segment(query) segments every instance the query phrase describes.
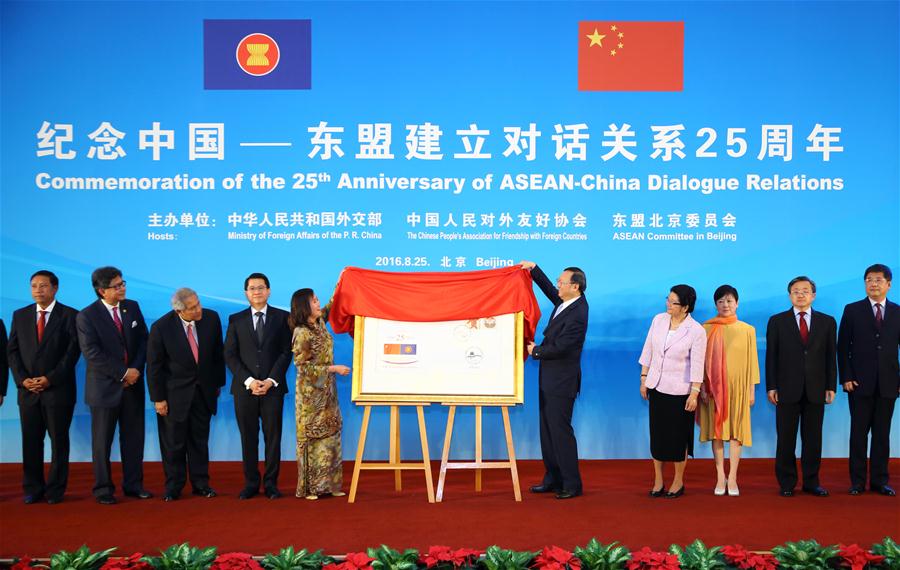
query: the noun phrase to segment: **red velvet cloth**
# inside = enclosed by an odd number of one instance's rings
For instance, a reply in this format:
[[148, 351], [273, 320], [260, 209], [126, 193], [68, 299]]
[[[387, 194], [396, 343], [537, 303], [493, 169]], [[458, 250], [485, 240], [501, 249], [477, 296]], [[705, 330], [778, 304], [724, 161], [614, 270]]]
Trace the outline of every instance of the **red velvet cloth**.
[[422, 322], [470, 319], [519, 312], [524, 312], [524, 338], [526, 345], [534, 339], [536, 327], [541, 315], [533, 290], [530, 272], [517, 265], [498, 269], [461, 272], [385, 272], [352, 267], [345, 268], [335, 289], [328, 321], [336, 333], [352, 333], [355, 315], [401, 321]]

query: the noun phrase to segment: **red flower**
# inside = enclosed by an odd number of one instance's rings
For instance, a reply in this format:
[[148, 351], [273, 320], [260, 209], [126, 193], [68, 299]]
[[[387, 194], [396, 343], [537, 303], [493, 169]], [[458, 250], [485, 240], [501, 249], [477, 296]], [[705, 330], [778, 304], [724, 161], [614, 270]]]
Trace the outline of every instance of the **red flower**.
[[355, 553], [348, 553], [345, 558], [345, 561], [339, 564], [334, 564], [334, 563], [323, 566], [322, 570], [372, 570], [371, 562], [375, 560], [363, 552], [357, 552]]
[[142, 560], [144, 555], [141, 553], [135, 553], [127, 557], [121, 558], [110, 558], [102, 565], [100, 570], [151, 570], [152, 566], [148, 563]]
[[210, 566], [210, 570], [263, 570], [260, 564], [248, 553], [228, 553], [219, 555]]
[[474, 566], [475, 560], [483, 554], [477, 550], [463, 548], [454, 550], [449, 547], [440, 545], [429, 546], [428, 552], [424, 555], [420, 555], [420, 562], [425, 564], [427, 569], [442, 565], [457, 568], [464, 566]]
[[27, 555], [22, 558], [18, 560], [11, 566], [11, 570], [24, 570], [31, 567], [32, 559]]
[[759, 554], [753, 553], [747, 550], [740, 544], [736, 544], [732, 546], [726, 546], [722, 548], [722, 552], [728, 564], [742, 570], [775, 570], [777, 567], [777, 560], [772, 554]]
[[839, 551], [838, 555], [841, 560], [841, 567], [848, 567], [852, 570], [863, 570], [869, 564], [877, 565], [884, 560], [884, 556], [872, 554], [855, 543], [848, 546], [839, 543]]
[[545, 570], [577, 570], [581, 568], [581, 560], [574, 556], [573, 553], [554, 545], [555, 546], [545, 547], [536, 557], [532, 567]]
[[662, 570], [680, 570], [680, 564], [677, 556], [666, 552], [659, 552], [653, 551], [648, 547], [644, 547], [639, 551], [632, 552], [632, 559], [626, 565], [627, 570], [661, 569]]

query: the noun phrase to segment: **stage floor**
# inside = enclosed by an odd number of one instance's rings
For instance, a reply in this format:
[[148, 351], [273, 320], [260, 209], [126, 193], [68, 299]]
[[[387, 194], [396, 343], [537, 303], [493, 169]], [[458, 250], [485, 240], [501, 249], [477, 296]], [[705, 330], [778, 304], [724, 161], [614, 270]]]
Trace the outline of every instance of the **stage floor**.
[[[339, 555], [384, 543], [396, 548], [425, 548], [435, 544], [482, 549], [492, 544], [523, 550], [554, 544], [570, 549], [594, 537], [603, 542], [618, 540], [634, 549], [646, 546], [662, 549], [673, 543], [687, 543], [698, 537], [710, 545], [738, 543], [762, 551], [782, 542], [814, 537], [822, 543], [858, 543], [866, 548], [886, 536], [900, 537], [900, 499], [867, 493], [857, 497], [847, 495], [847, 460], [824, 460], [821, 480], [832, 496], [824, 499], [799, 493], [790, 499], [778, 496], [772, 460], [748, 459], [741, 463], [741, 497], [714, 497], [714, 467], [711, 460], [693, 460], [688, 464], [685, 495], [677, 500], [655, 499], [646, 496], [653, 476], [649, 460], [581, 461], [585, 496], [564, 502], [547, 495], [531, 495], [526, 489], [543, 474], [540, 461], [519, 461], [524, 501], [515, 503], [508, 471], [484, 470], [484, 491], [476, 495], [472, 471], [450, 471], [442, 504], [428, 504], [422, 473], [404, 472], [404, 491], [394, 493], [392, 472], [362, 472], [356, 504], [348, 504], [346, 498], [324, 498], [313, 502], [293, 497], [296, 464], [284, 462], [281, 473], [282, 499], [272, 501], [262, 497], [240, 502], [236, 496], [242, 486], [240, 463], [222, 462], [211, 465], [211, 484], [220, 494], [211, 500], [187, 495], [173, 503], [161, 501], [163, 476], [160, 463], [145, 464], [146, 487], [158, 496], [150, 500], [123, 498], [114, 506], [98, 506], [89, 492], [92, 485], [90, 464], [73, 464], [68, 494], [61, 505], [22, 504], [20, 464], [0, 464], [0, 557], [28, 555], [42, 557], [56, 551], [73, 549], [85, 543], [95, 550], [118, 545], [121, 556], [136, 552], [149, 554], [175, 543], [187, 541], [197, 546], [217, 545], [221, 552], [240, 551], [262, 554], [290, 545]], [[345, 491], [349, 488], [353, 463], [344, 464]], [[891, 461], [891, 472], [900, 475], [900, 459]], [[434, 463], [435, 487], [439, 467]]]

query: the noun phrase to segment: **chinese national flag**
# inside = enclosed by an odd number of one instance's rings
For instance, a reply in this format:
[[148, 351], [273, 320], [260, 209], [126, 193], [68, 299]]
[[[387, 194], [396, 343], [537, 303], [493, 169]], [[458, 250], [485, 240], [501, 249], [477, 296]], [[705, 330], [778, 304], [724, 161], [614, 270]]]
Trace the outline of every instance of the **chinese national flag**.
[[579, 25], [578, 42], [578, 90], [583, 91], [683, 91], [683, 62], [684, 22], [614, 21], [580, 21]]

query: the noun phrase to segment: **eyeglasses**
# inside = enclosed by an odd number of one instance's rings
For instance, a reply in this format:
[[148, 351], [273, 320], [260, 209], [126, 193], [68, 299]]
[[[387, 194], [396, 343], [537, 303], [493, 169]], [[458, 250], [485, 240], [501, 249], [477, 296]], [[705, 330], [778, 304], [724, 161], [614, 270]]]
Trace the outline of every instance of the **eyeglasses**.
[[556, 283], [558, 285], [570, 285], [573, 283], [570, 281], [563, 281], [557, 280]]
[[887, 280], [885, 279], [880, 277], [876, 278], [870, 278], [865, 278], [865, 282], [868, 284], [876, 284], [881, 285], [887, 282]]
[[264, 286], [252, 286], [247, 288], [247, 290], [251, 292], [259, 292], [264, 291], [268, 289], [268, 287]]
[[682, 304], [683, 303], [671, 301], [668, 297], [665, 300], [666, 303], [675, 306], [682, 306]]
[[801, 290], [791, 290], [790, 293], [792, 295], [810, 295], [814, 292], [813, 291], [809, 289], [805, 289]]
[[108, 289], [120, 290], [124, 288], [125, 288], [126, 284], [125, 280], [121, 281], [121, 282], [114, 285], [111, 285], [105, 288]]

